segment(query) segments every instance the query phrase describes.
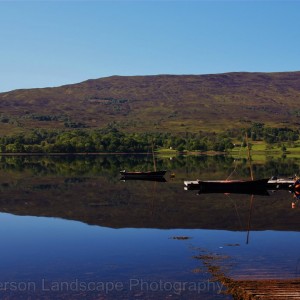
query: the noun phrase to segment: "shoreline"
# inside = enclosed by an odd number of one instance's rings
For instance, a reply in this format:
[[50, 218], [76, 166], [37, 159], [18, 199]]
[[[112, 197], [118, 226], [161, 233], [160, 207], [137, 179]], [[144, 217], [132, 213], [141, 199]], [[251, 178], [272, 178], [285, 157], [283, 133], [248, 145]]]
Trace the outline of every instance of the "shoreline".
[[[30, 152], [0, 152], [0, 156], [91, 156], [114, 155], [149, 155], [149, 152], [69, 152], [71, 153], [65, 152]], [[235, 157], [239, 156], [241, 158], [247, 158], [247, 151], [223, 151], [225, 152], [217, 151], [171, 151], [169, 152], [163, 149], [163, 150], [154, 151], [155, 156], [174, 156], [202, 156], [215, 156], [222, 155]], [[251, 156], [268, 156], [272, 155], [281, 156], [287, 156], [294, 155], [300, 158], [300, 151], [285, 151], [285, 152], [273, 150], [251, 150]]]

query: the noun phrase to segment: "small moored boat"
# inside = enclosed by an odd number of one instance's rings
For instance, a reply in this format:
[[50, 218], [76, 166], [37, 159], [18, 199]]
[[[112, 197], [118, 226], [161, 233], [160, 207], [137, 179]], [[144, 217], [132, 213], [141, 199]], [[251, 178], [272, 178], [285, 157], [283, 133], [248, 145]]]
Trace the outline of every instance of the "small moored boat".
[[192, 181], [184, 181], [186, 191], [187, 190], [197, 190], [201, 193], [245, 193], [249, 194], [254, 193], [258, 191], [266, 191], [269, 178], [265, 179], [253, 180], [214, 180], [204, 181], [200, 180]]
[[163, 178], [166, 172], [166, 170], [158, 171], [141, 171], [133, 172], [131, 171], [129, 172], [125, 170], [121, 171], [120, 170], [120, 174], [126, 179], [126, 178], [137, 179], [150, 179], [148, 180], [154, 179], [158, 179]]
[[120, 171], [121, 176], [122, 176], [121, 180], [128, 180], [126, 179], [138, 180], [165, 181], [164, 176], [166, 172], [166, 170], [163, 170], [157, 171], [155, 158], [154, 151], [154, 147], [152, 142], [152, 155], [153, 159], [154, 169], [153, 171], [125, 171], [127, 170]]

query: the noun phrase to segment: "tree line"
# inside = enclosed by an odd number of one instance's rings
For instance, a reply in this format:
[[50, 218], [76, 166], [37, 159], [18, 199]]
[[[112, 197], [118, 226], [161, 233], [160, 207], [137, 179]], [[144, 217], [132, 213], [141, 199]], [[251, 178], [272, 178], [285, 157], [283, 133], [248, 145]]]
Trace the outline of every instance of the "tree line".
[[246, 132], [253, 141], [262, 140], [269, 144], [285, 142], [293, 142], [299, 139], [299, 132], [288, 128], [274, 128], [266, 127], [261, 123], [255, 123], [250, 127], [243, 130], [228, 130], [221, 133], [207, 133], [203, 132], [195, 133], [174, 134], [168, 133], [127, 133], [119, 130], [112, 125], [100, 130], [83, 129], [63, 130], [53, 130], [37, 129], [20, 134], [0, 137], [0, 151], [3, 153], [107, 153], [121, 152], [132, 153], [145, 153], [151, 151], [151, 144], [154, 144], [156, 148], [162, 148], [173, 149], [179, 151], [216, 151], [223, 152], [232, 149], [234, 145], [233, 141], [242, 141]]

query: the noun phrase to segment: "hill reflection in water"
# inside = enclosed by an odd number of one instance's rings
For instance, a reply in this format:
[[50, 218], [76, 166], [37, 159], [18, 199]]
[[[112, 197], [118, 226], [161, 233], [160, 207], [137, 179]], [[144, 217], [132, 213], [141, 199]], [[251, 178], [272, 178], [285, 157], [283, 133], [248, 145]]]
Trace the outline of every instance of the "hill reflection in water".
[[[117, 155], [108, 156], [58, 156], [50, 157], [22, 156], [2, 157], [0, 163], [1, 211], [14, 214], [21, 215], [56, 217], [84, 222], [90, 224], [115, 228], [192, 228], [246, 230], [250, 206], [250, 196], [235, 194], [206, 194], [196, 195], [197, 191], [183, 191], [183, 180], [208, 179], [225, 179], [235, 166], [232, 158], [220, 156], [213, 157], [195, 156], [158, 159], [158, 168], [166, 169], [170, 171], [165, 177], [168, 182], [126, 181], [120, 181], [119, 170], [123, 169], [136, 170], [147, 170], [152, 168], [151, 161], [147, 156]], [[291, 204], [294, 200], [293, 195], [286, 191], [278, 191], [267, 196], [255, 195], [252, 211], [251, 222], [251, 230], [265, 230], [270, 229], [299, 231], [300, 227], [300, 209], [291, 209]], [[299, 169], [298, 161], [281, 159], [276, 161], [270, 160], [265, 163], [254, 164], [255, 178], [271, 177], [273, 175], [288, 175], [297, 173]], [[246, 161], [238, 161], [236, 178], [249, 178], [249, 173]], [[174, 179], [169, 177], [171, 172], [176, 174]]]

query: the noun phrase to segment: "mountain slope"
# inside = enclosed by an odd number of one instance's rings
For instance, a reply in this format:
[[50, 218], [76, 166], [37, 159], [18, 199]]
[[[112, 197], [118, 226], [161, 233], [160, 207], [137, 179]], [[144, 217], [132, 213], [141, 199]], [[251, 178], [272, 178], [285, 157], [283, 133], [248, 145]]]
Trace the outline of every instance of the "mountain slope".
[[116, 122], [120, 128], [129, 131], [163, 131], [180, 132], [206, 130], [220, 130], [233, 127], [244, 127], [249, 122], [262, 122], [270, 125], [283, 126], [298, 126], [300, 111], [300, 72], [288, 72], [284, 73], [232, 73], [209, 75], [178, 75], [132, 76], [128, 77], [118, 76], [89, 80], [81, 83], [52, 88], [17, 90], [0, 94], [0, 110], [1, 116], [0, 133], [14, 132], [36, 127], [49, 128], [81, 127], [98, 128], [105, 126], [109, 123]]

